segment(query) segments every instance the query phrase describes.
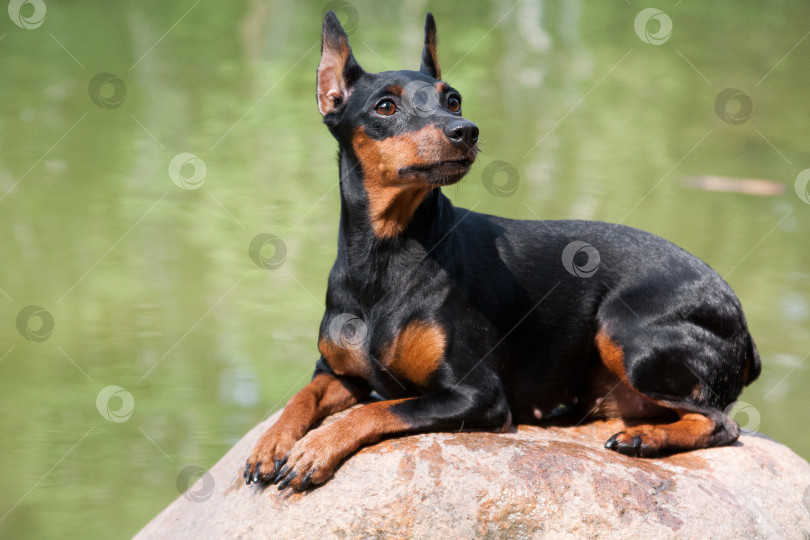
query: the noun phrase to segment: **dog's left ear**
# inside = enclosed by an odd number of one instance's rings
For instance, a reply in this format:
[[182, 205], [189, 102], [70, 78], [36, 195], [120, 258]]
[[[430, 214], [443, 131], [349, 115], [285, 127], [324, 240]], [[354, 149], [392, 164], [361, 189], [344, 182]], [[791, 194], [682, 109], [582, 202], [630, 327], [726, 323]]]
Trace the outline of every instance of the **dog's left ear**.
[[355, 83], [365, 72], [355, 60], [346, 34], [334, 12], [330, 10], [325, 16], [322, 31], [321, 58], [317, 74], [317, 85], [316, 94], [319, 110], [323, 116], [337, 112], [342, 109], [350, 95]]
[[425, 24], [425, 40], [422, 55], [422, 59], [420, 71], [427, 74], [436, 79], [441, 79], [441, 69], [438, 61], [437, 50], [436, 25], [435, 20], [431, 12], [427, 12]]

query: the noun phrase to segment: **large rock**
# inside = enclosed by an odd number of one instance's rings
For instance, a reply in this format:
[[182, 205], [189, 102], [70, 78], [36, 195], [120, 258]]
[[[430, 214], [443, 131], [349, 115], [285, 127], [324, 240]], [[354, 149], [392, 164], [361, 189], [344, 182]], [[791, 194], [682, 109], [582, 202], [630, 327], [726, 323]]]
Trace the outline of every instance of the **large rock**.
[[602, 443], [622, 425], [617, 421], [592, 423], [574, 428], [521, 426], [506, 435], [478, 432], [425, 434], [388, 440], [366, 448], [348, 459], [327, 484], [304, 494], [244, 484], [241, 475], [245, 459], [258, 436], [276, 420], [277, 414], [253, 429], [204, 476], [145, 527], [136, 538], [494, 538], [574, 537], [597, 538], [810, 538], [810, 465], [784, 446], [763, 436], [745, 435], [734, 446], [697, 451], [660, 459], [634, 459], [603, 449]]

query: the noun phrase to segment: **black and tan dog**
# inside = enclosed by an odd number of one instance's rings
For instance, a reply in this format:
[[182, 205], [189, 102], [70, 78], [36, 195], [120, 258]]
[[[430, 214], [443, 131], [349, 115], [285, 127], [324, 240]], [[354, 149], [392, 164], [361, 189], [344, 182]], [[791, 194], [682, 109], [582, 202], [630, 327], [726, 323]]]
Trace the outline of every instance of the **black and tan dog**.
[[[362, 446], [396, 434], [469, 428], [505, 431], [515, 422], [535, 422], [564, 405], [584, 416], [647, 419], [610, 437], [604, 447], [632, 456], [650, 456], [728, 444], [736, 441], [741, 430], [723, 411], [760, 372], [760, 361], [738, 299], [724, 280], [702, 261], [657, 236], [624, 226], [588, 221], [517, 221], [455, 208], [440, 189], [461, 180], [477, 157], [478, 127], [461, 116], [461, 94], [441, 79], [433, 16], [427, 15], [421, 70], [366, 73], [356, 61], [335, 13], [329, 12], [323, 23], [322, 54], [317, 77], [317, 102], [325, 123], [339, 144], [341, 210], [337, 259], [331, 271], [318, 346], [320, 354], [312, 381], [290, 400], [278, 421], [260, 438], [243, 471], [246, 482], [271, 482], [301, 490], [328, 480], [341, 461]], [[337, 421], [309, 431], [320, 419], [365, 400], [373, 389], [385, 399], [359, 407]]]

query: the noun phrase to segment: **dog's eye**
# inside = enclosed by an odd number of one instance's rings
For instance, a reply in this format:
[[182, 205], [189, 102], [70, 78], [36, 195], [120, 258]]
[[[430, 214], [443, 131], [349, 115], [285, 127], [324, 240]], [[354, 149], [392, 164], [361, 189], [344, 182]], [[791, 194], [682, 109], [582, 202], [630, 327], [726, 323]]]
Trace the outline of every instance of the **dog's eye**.
[[396, 111], [396, 107], [395, 103], [391, 100], [384, 100], [378, 104], [375, 110], [379, 114], [384, 116], [388, 116], [393, 115]]
[[453, 113], [460, 112], [461, 107], [461, 103], [460, 99], [452, 95], [448, 100], [448, 105], [447, 107], [449, 111]]

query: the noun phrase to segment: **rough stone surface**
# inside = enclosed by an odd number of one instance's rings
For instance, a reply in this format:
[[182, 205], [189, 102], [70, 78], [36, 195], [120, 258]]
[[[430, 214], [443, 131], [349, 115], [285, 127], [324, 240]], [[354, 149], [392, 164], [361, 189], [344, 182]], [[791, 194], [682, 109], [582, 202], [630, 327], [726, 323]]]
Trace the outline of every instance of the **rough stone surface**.
[[276, 414], [247, 434], [200, 480], [148, 524], [135, 538], [668, 538], [810, 538], [810, 465], [783, 445], [759, 435], [744, 435], [734, 446], [699, 451], [658, 459], [633, 459], [601, 448], [604, 441], [622, 426], [619, 421], [599, 422], [573, 428], [521, 426], [506, 435], [477, 432], [424, 434], [393, 439], [368, 447], [346, 460], [329, 482], [304, 494], [244, 484], [241, 474], [247, 455], [260, 434], [276, 420]]

